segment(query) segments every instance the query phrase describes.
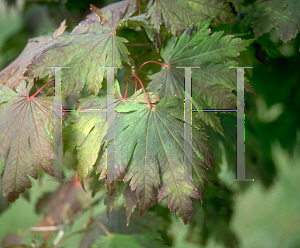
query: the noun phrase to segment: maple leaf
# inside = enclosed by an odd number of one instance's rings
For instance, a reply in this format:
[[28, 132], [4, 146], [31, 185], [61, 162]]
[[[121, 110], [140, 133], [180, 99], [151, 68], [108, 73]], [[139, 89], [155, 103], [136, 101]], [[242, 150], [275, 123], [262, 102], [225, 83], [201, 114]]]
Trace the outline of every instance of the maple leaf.
[[26, 67], [30, 62], [33, 59], [37, 56], [48, 46], [49, 46], [49, 42], [53, 40], [56, 36], [62, 35], [67, 26], [65, 20], [61, 23], [60, 27], [56, 30], [52, 36], [43, 36], [35, 38], [30, 39], [27, 44], [25, 48], [15, 61], [14, 61], [8, 66], [0, 72], [0, 84], [4, 84], [8, 87], [15, 89], [23, 76], [24, 72], [26, 71]]
[[[124, 0], [126, 1], [122, 1], [110, 4], [101, 9], [101, 10], [96, 7], [91, 7], [91, 8], [94, 13], [90, 14], [86, 17], [87, 20], [92, 19], [100, 21], [100, 19], [97, 14], [97, 12], [101, 13], [101, 17], [104, 17], [105, 13], [112, 12], [113, 16], [117, 16], [119, 17], [114, 19], [118, 22], [121, 18], [122, 16], [122, 19], [126, 19], [133, 15], [138, 8], [136, 2], [136, 0]], [[116, 22], [114, 25], [116, 26]]]
[[[93, 96], [83, 99], [79, 99], [80, 103], [77, 108], [80, 109], [91, 110], [87, 112], [73, 112], [71, 117], [67, 120], [72, 124], [65, 128], [64, 134], [63, 139], [64, 137], [65, 150], [72, 150], [76, 147], [77, 148], [78, 166], [78, 174], [82, 183], [95, 163], [97, 159], [104, 142], [104, 138], [107, 132], [107, 115], [106, 111], [107, 105], [106, 103], [107, 95], [106, 93], [98, 96]], [[122, 105], [124, 101], [142, 103], [146, 103], [145, 97], [141, 89], [131, 96], [124, 100], [122, 96], [120, 90], [119, 84], [117, 80], [115, 80], [115, 85], [116, 93], [114, 106]], [[160, 99], [151, 92], [147, 94], [152, 104]], [[97, 172], [104, 171], [105, 176], [105, 166], [107, 165], [102, 163]], [[114, 112], [114, 117], [122, 115], [123, 114]]]
[[[73, 92], [77, 92], [81, 91], [85, 84], [88, 86], [88, 91], [97, 95], [102, 85], [103, 78], [106, 74], [106, 69], [98, 67], [113, 66], [121, 67], [123, 62], [130, 64], [128, 56], [128, 51], [124, 43], [129, 42], [124, 38], [116, 35], [115, 31], [125, 26], [125, 18], [129, 18], [137, 9], [135, 1], [129, 0], [107, 6], [101, 10], [92, 5], [93, 14], [87, 17], [87, 19], [74, 28], [70, 35], [59, 37], [52, 41], [52, 45], [45, 48], [42, 54], [32, 60], [30, 65], [27, 66], [28, 69], [24, 75], [34, 78], [42, 78], [48, 75], [51, 76], [54, 74], [54, 69], [45, 67], [64, 66], [71, 67], [63, 70], [62, 80], [63, 82], [62, 88], [66, 96]], [[130, 18], [130, 22], [132, 26], [143, 25], [147, 22], [144, 16]]]
[[[127, 1], [123, 1], [108, 5], [102, 9], [99, 9], [93, 5], [91, 5], [91, 9], [94, 13], [87, 16], [87, 20], [91, 19], [96, 20], [98, 20], [100, 23], [105, 25], [107, 23], [105, 19], [105, 16], [109, 21], [109, 17], [105, 14], [111, 12], [113, 16], [119, 16], [118, 18], [114, 18], [115, 22], [110, 24], [116, 28], [116, 30], [121, 28], [130, 26], [131, 27], [146, 25], [149, 23], [145, 13], [137, 16], [131, 17], [135, 12], [138, 8], [136, 5], [136, 1], [130, 0], [125, 0]], [[111, 17], [110, 20], [112, 20]]]
[[129, 188], [129, 184], [125, 189], [123, 194], [125, 199], [124, 205], [126, 209], [127, 219], [127, 227], [129, 224], [129, 222], [131, 214], [133, 213], [136, 207], [137, 203], [137, 196], [135, 192], [131, 191], [130, 186]]
[[[108, 185], [109, 189], [110, 189], [110, 193], [106, 195], [105, 200], [104, 198], [104, 203], [107, 207], [106, 206], [107, 217], [109, 218], [111, 211], [115, 208], [119, 206], [118, 201], [121, 195], [123, 194], [123, 198], [125, 198], [124, 204], [125, 210], [126, 208], [127, 222], [127, 226], [129, 225], [130, 219], [131, 214], [133, 213], [136, 207], [138, 199], [137, 200], [137, 195], [135, 191], [131, 191], [130, 187], [129, 186], [129, 182], [125, 183], [122, 181], [113, 181], [112, 183]], [[124, 178], [123, 174], [121, 177], [119, 176], [118, 178]]]
[[28, 175], [36, 179], [40, 165], [49, 175], [54, 175], [53, 162], [54, 156], [54, 140], [53, 142], [54, 116], [53, 97], [43, 97], [28, 99], [28, 95], [33, 85], [31, 82], [26, 88], [26, 81], [22, 79], [15, 91], [4, 85], [0, 85], [0, 164], [3, 162], [5, 166], [3, 172], [1, 184], [4, 185], [4, 193], [7, 195], [8, 201], [12, 202], [17, 199], [20, 193], [24, 192], [25, 188], [30, 188], [31, 184]]
[[[282, 247], [299, 247], [300, 243], [300, 214], [299, 210], [300, 206], [299, 196], [300, 192], [300, 183], [299, 179], [300, 175], [300, 133], [298, 130], [296, 143], [292, 152], [284, 149], [278, 141], [272, 143], [271, 153], [277, 173], [273, 183], [270, 187], [266, 188], [260, 181], [252, 185], [242, 194], [237, 195], [235, 199], [235, 211], [232, 217], [230, 226], [239, 238], [241, 247], [255, 247], [259, 246]], [[256, 210], [251, 217], [247, 214], [255, 208]]]
[[255, 7], [249, 11], [245, 17], [244, 23], [251, 25], [256, 37], [261, 36], [263, 33], [270, 32], [271, 29], [276, 28], [279, 36], [282, 41], [286, 43], [288, 41], [296, 37], [300, 29], [300, 2], [297, 0], [283, 0], [261, 1], [262, 0], [255, 2]]
[[70, 67], [63, 70], [62, 79], [63, 83], [62, 88], [65, 95], [75, 92], [80, 92], [86, 83], [89, 92], [97, 95], [102, 85], [103, 78], [106, 74], [106, 70], [105, 66], [114, 66], [121, 67], [123, 61], [129, 64], [128, 51], [124, 43], [128, 42], [125, 38], [116, 36], [115, 31], [123, 14], [119, 11], [110, 12], [102, 12], [105, 19], [103, 26], [99, 20], [90, 19], [82, 22], [74, 29], [70, 35], [58, 37], [53, 41], [53, 45], [46, 48], [40, 56], [31, 61], [32, 63], [27, 68], [26, 75], [34, 78], [42, 78], [48, 75], [52, 76], [54, 73], [54, 69], [45, 67], [64, 66]]
[[188, 0], [150, 0], [147, 6], [147, 16], [150, 20], [153, 25], [155, 30], [159, 32], [160, 26], [164, 21], [166, 27], [173, 35], [180, 34], [192, 24], [200, 22], [205, 21], [210, 18], [213, 18], [215, 24], [228, 21], [234, 17], [234, 12], [232, 8], [226, 1], [220, 0], [196, 0], [192, 1]]
[[[162, 51], [161, 55], [167, 65], [159, 72], [150, 76], [151, 81], [147, 87], [160, 97], [165, 97], [176, 96], [184, 98], [184, 69], [176, 68], [178, 66], [200, 66], [200, 69], [192, 69], [192, 100], [194, 109], [236, 109], [236, 96], [231, 92], [236, 89], [236, 70], [228, 68], [237, 64], [233, 61], [228, 61], [231, 57], [235, 57], [250, 44], [253, 40], [242, 40], [238, 38], [233, 38], [223, 35], [223, 32], [216, 32], [210, 35], [209, 26], [211, 21], [209, 20], [195, 25], [191, 25], [189, 29], [184, 32], [180, 38], [172, 37]], [[222, 127], [219, 118], [213, 113], [201, 112], [195, 116], [211, 126], [224, 136]]]
[[67, 119], [71, 124], [64, 129], [64, 133], [63, 137], [66, 150], [72, 150], [76, 147], [77, 149], [78, 165], [78, 173], [81, 183], [85, 179], [89, 172], [92, 168], [96, 161], [105, 135], [107, 130], [106, 123], [106, 111], [104, 111], [106, 108], [106, 95], [103, 94], [99, 96], [89, 97], [85, 99], [80, 99], [80, 104], [78, 105], [78, 109], [89, 109], [95, 111], [85, 112], [72, 112], [71, 117]]
[[[151, 203], [156, 201], [156, 196], [155, 187], [158, 191], [158, 202], [168, 196], [168, 205], [171, 212], [176, 211], [186, 224], [192, 210], [193, 211], [191, 198], [201, 199], [202, 195], [203, 184], [198, 182], [198, 189], [194, 184], [189, 181], [178, 181], [175, 179], [184, 179], [184, 171], [187, 165], [183, 165], [184, 157], [184, 144], [187, 142], [184, 140], [183, 101], [176, 97], [168, 99], [164, 98], [156, 105], [155, 109], [149, 109], [147, 105], [130, 102], [126, 102], [116, 108], [117, 112], [128, 113], [115, 119], [115, 176], [117, 176], [126, 169], [125, 182], [130, 181], [131, 191], [136, 190], [139, 203], [140, 215], [144, 212]], [[213, 166], [211, 148], [205, 143], [207, 135], [193, 127], [193, 157], [188, 158], [188, 164], [193, 167], [194, 177], [202, 180], [207, 178], [201, 167]]]

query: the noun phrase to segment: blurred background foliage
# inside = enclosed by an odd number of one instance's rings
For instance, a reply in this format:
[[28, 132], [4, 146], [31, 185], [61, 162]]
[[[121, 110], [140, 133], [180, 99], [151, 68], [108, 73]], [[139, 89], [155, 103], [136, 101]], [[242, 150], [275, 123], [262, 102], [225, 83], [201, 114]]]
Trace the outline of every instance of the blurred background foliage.
[[[258, 8], [262, 16], [267, 14], [259, 3], [269, 1], [235, 0], [232, 2], [237, 12], [236, 18], [229, 24], [223, 24], [213, 30], [221, 30], [230, 35], [242, 35], [245, 39], [256, 38], [253, 44], [237, 58], [239, 66], [253, 66], [253, 69], [246, 69], [245, 76], [257, 94], [245, 93], [246, 104], [245, 141], [246, 178], [254, 178], [255, 182], [229, 182], [235, 177], [236, 127], [235, 114], [220, 114], [227, 141], [208, 127], [207, 131], [210, 137], [209, 144], [213, 147], [216, 166], [214, 173], [209, 173], [210, 177], [203, 206], [199, 201], [194, 200], [194, 212], [187, 226], [168, 210], [166, 201], [153, 205], [141, 218], [135, 211], [128, 227], [123, 209], [115, 209], [107, 220], [101, 193], [89, 199], [93, 203], [83, 214], [75, 218], [72, 225], [65, 229], [64, 237], [67, 237], [60, 247], [90, 247], [94, 242], [94, 248], [105, 244], [109, 247], [119, 247], [120, 242], [126, 247], [149, 247], [143, 241], [144, 235], [153, 235], [160, 238], [152, 241], [156, 248], [162, 246], [193, 248], [198, 247], [265, 247], [296, 248], [300, 247], [300, 111], [300, 35], [284, 42], [276, 26], [258, 34], [253, 32], [256, 27], [254, 13]], [[89, 5], [93, 4], [100, 8], [114, 1], [50, 0], [46, 1], [30, 0], [0, 0], [0, 71], [12, 62], [22, 51], [30, 38], [44, 35], [56, 29], [65, 18], [67, 23], [69, 32], [90, 13]], [[58, 232], [44, 244], [41, 232], [37, 234], [29, 230], [44, 217], [43, 211], [36, 211], [36, 205], [45, 192], [54, 192], [60, 185], [55, 182], [44, 182], [45, 176], [36, 181], [32, 181], [33, 187], [14, 203], [9, 206], [4, 196], [0, 195], [0, 238], [3, 247], [10, 247], [9, 244], [25, 244], [35, 247], [50, 247]], [[111, 233], [120, 233], [112, 239], [106, 239], [102, 229], [97, 225], [91, 225], [87, 232], [81, 232], [92, 211], [92, 216], [97, 216]], [[65, 159], [67, 165], [66, 174], [70, 177], [74, 174], [73, 165], [76, 161], [73, 153], [67, 153]], [[124, 36], [133, 42], [145, 38], [136, 36], [137, 32], [127, 29], [122, 31]], [[144, 48], [131, 49], [132, 56], [140, 54]], [[157, 57], [156, 53], [150, 52], [147, 57]]]

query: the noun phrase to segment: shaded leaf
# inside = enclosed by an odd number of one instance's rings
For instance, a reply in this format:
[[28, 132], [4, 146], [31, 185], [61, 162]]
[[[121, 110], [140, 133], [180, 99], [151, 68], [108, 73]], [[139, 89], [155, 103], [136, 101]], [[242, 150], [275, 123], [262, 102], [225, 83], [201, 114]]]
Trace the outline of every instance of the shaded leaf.
[[[242, 195], [237, 195], [235, 200], [236, 204], [231, 226], [236, 233], [241, 242], [240, 243], [242, 247], [254, 247], [258, 246], [281, 247], [300, 247], [300, 211], [299, 213], [300, 203], [299, 199], [300, 191], [300, 183], [299, 179], [300, 175], [300, 152], [300, 134], [298, 130], [298, 139], [292, 156], [280, 146], [279, 142], [272, 144], [272, 156], [277, 172], [277, 177], [271, 187], [267, 189], [263, 186], [261, 182], [254, 182]], [[249, 211], [253, 212], [250, 217]]]
[[[41, 199], [37, 204], [37, 208], [44, 213], [43, 219], [35, 227], [40, 227], [55, 226], [65, 224], [70, 225], [86, 203], [88, 199], [86, 194], [82, 188], [77, 177], [75, 175], [70, 181], [63, 184], [54, 192]], [[53, 231], [44, 231], [43, 233], [45, 241], [50, 237]]]
[[135, 192], [131, 191], [130, 186], [129, 188], [129, 184], [125, 189], [124, 193], [123, 193], [125, 200], [124, 204], [126, 209], [127, 217], [127, 225], [129, 225], [130, 217], [134, 210], [135, 210], [137, 203], [137, 196]]
[[[111, 211], [119, 207], [118, 202], [118, 200], [123, 193], [126, 187], [127, 185], [128, 187], [128, 183], [126, 184], [122, 181], [114, 181], [109, 184], [105, 183], [107, 184], [107, 189], [111, 191], [106, 195], [104, 202], [104, 204], [108, 207], [106, 208], [107, 216], [109, 218]], [[122, 175], [117, 178], [119, 179], [123, 179], [124, 176]]]
[[24, 50], [22, 52], [8, 67], [1, 71], [0, 76], [0, 84], [4, 84], [8, 87], [15, 89], [23, 76], [26, 70], [26, 66], [30, 63], [30, 61], [39, 55], [45, 48], [49, 46], [49, 43], [53, 44], [51, 41], [56, 37], [63, 34], [63, 33], [66, 28], [66, 23], [67, 22], [63, 21], [60, 26], [55, 32], [52, 36], [43, 36], [35, 38], [30, 39]]
[[148, 19], [146, 18], [146, 14], [141, 14], [141, 15], [130, 17], [126, 19], [122, 19], [118, 26], [118, 28], [127, 27], [134, 27], [148, 25], [149, 23]]
[[153, 27], [154, 26], [148, 26], [150, 27], [144, 26], [144, 28], [149, 38], [153, 43], [156, 47], [158, 52], [159, 57], [161, 53], [161, 50], [163, 44], [163, 41], [162, 34], [156, 31]]
[[4, 85], [0, 85], [0, 163], [6, 161], [1, 183], [4, 187], [4, 192], [7, 196], [9, 202], [11, 202], [18, 198], [19, 194], [24, 192], [25, 188], [30, 188], [31, 184], [28, 175], [36, 179], [40, 165], [49, 175], [54, 175], [53, 163], [54, 155], [54, 143], [48, 131], [53, 135], [54, 119], [53, 97], [41, 97], [28, 100], [29, 92], [33, 85], [31, 83], [26, 86], [26, 82], [22, 80], [15, 91]]
[[188, 0], [150, 0], [147, 6], [147, 16], [150, 20], [153, 25], [155, 29], [158, 33], [163, 22], [170, 33], [170, 30], [173, 35], [180, 34], [192, 24], [205, 21], [212, 17], [215, 24], [219, 24], [223, 22], [227, 22], [234, 17], [234, 12], [232, 8], [226, 1], [220, 0], [196, 0], [192, 1]]
[[270, 32], [272, 28], [276, 28], [280, 38], [284, 43], [296, 37], [300, 29], [300, 2], [297, 0], [281, 0], [269, 1], [261, 0], [256, 2], [255, 3], [255, 7], [250, 10], [245, 17], [245, 24], [251, 24], [256, 37], [260, 36], [264, 33]]

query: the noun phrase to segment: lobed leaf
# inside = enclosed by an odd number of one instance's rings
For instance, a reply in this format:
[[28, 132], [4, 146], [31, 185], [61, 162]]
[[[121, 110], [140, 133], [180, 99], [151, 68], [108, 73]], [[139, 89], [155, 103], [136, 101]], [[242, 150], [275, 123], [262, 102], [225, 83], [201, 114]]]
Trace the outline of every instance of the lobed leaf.
[[103, 10], [103, 17], [105, 21], [101, 21], [96, 18], [91, 18], [82, 22], [74, 29], [70, 35], [59, 37], [52, 41], [52, 45], [44, 49], [43, 53], [30, 62], [33, 62], [27, 67], [26, 76], [33, 78], [41, 78], [50, 75], [54, 75], [54, 70], [48, 67], [62, 66], [71, 68], [63, 69], [62, 79], [63, 83], [62, 88], [66, 96], [73, 92], [77, 92], [81, 91], [85, 84], [88, 86], [88, 91], [93, 94], [97, 95], [102, 85], [103, 78], [106, 74], [106, 66], [112, 66], [121, 67], [124, 62], [130, 64], [128, 56], [128, 51], [124, 43], [128, 42], [125, 38], [119, 37], [115, 34], [115, 30], [122, 25], [123, 20], [120, 19], [125, 15], [131, 15], [135, 9], [129, 9], [127, 12], [127, 7], [131, 6], [129, 1], [124, 1], [128, 4], [123, 8], [112, 9]]
[[10, 65], [0, 72], [0, 84], [4, 84], [12, 89], [16, 89], [18, 84], [23, 77], [26, 70], [26, 66], [30, 63], [30, 61], [36, 57], [44, 51], [48, 46], [53, 45], [53, 39], [58, 36], [63, 34], [63, 33], [66, 28], [66, 21], [63, 21], [58, 29], [56, 30], [52, 36], [43, 36], [35, 38], [30, 39], [24, 50], [22, 52]]
[[124, 102], [124, 106], [117, 106], [116, 111], [125, 112], [132, 104], [136, 107], [130, 112], [115, 119], [115, 169], [114, 173], [116, 177], [126, 169], [125, 182], [130, 181], [131, 191], [136, 190], [139, 203], [140, 215], [144, 212], [151, 203], [156, 201], [156, 188], [158, 191], [158, 202], [168, 196], [169, 207], [172, 212], [176, 211], [186, 224], [192, 210], [192, 203], [190, 198], [200, 199], [202, 197], [200, 188], [204, 186], [198, 183], [199, 188], [197, 189], [194, 184], [189, 181], [178, 181], [175, 179], [184, 179], [184, 170], [189, 165], [193, 167], [194, 175], [197, 179], [203, 180], [207, 178], [201, 167], [213, 166], [211, 148], [205, 143], [206, 137], [202, 131], [193, 127], [193, 158], [189, 158], [188, 164], [184, 164], [184, 145], [188, 145], [184, 139], [183, 101], [177, 97], [168, 99], [164, 98], [154, 109], [150, 109], [145, 105]]
[[114, 35], [113, 30], [108, 28], [102, 28], [101, 24], [93, 21], [92, 25], [88, 27], [88, 32], [79, 34], [79, 30], [75, 30], [78, 34], [73, 33], [67, 36], [58, 37], [56, 43], [44, 51], [42, 55], [33, 60], [26, 73], [29, 77], [40, 78], [54, 74], [54, 69], [45, 67], [63, 66], [70, 67], [70, 68], [63, 69], [62, 80], [63, 81], [62, 88], [65, 95], [75, 92], [81, 91], [85, 84], [88, 86], [88, 91], [97, 95], [102, 85], [103, 78], [106, 74], [106, 70], [105, 66], [122, 66], [122, 61], [129, 63], [128, 56], [128, 51], [126, 47], [123, 43], [128, 41], [125, 39]]
[[[163, 49], [161, 55], [168, 67], [164, 67], [161, 71], [151, 76], [152, 81], [149, 83], [148, 88], [160, 97], [166, 97], [177, 96], [184, 99], [184, 69], [175, 67], [181, 66], [192, 67], [199, 66], [199, 69], [192, 69], [192, 97], [193, 109], [197, 110], [210, 109], [236, 109], [236, 96], [231, 92], [237, 89], [236, 84], [236, 70], [228, 68], [236, 66], [235, 62], [229, 60], [233, 57], [236, 57], [242, 51], [253, 41], [251, 40], [242, 40], [238, 38], [232, 38], [224, 35], [223, 32], [216, 32], [210, 35], [209, 26], [211, 21], [207, 21], [195, 25], [191, 25], [189, 29], [185, 31], [179, 39], [175, 37], [171, 38]], [[211, 126], [217, 131], [224, 136], [224, 134], [219, 119], [215, 114], [207, 112], [202, 112], [194, 115]]]
[[[80, 103], [77, 108], [86, 111], [73, 112], [69, 119], [70, 125], [65, 128], [64, 137], [65, 150], [73, 150], [76, 146], [78, 161], [78, 174], [82, 183], [92, 169], [96, 162], [105, 140], [105, 136], [107, 132], [107, 115], [106, 111], [107, 105], [107, 94], [102, 94], [98, 96], [93, 96], [80, 100]], [[128, 105], [138, 103], [146, 103], [145, 96], [139, 89], [137, 92], [127, 99]], [[119, 85], [117, 79], [115, 82], [116, 96], [114, 106], [117, 107], [125, 104], [121, 101], [124, 100], [121, 95]], [[155, 102], [160, 99], [151, 92], [148, 95], [151, 102]], [[98, 173], [104, 170], [103, 163], [98, 169]], [[123, 114], [114, 112], [115, 117]]]
[[252, 26], [254, 32], [256, 37], [260, 36], [265, 33], [270, 32], [271, 29], [276, 28], [280, 38], [285, 43], [290, 40], [296, 37], [300, 29], [300, 2], [297, 0], [276, 0], [274, 1], [259, 1], [255, 2], [255, 6], [246, 16], [244, 22]]
[[0, 160], [4, 161], [4, 169], [1, 182], [4, 187], [4, 194], [7, 195], [8, 201], [12, 202], [17, 199], [20, 193], [24, 192], [25, 188], [30, 188], [31, 184], [28, 175], [36, 179], [40, 165], [49, 175], [54, 175], [53, 163], [54, 155], [54, 143], [51, 134], [53, 135], [54, 114], [53, 101], [53, 97], [44, 97], [34, 98], [29, 101], [28, 96], [33, 84], [31, 83], [26, 86], [26, 81], [22, 80], [15, 91], [4, 85], [0, 85]]
[[192, 1], [188, 0], [150, 0], [147, 6], [147, 16], [150, 20], [153, 25], [155, 29], [158, 33], [163, 22], [170, 33], [170, 30], [173, 35], [180, 34], [192, 24], [205, 21], [209, 19], [209, 18], [213, 18], [215, 24], [219, 24], [222, 22], [227, 22], [234, 17], [234, 12], [231, 6], [226, 1], [220, 0], [196, 0]]

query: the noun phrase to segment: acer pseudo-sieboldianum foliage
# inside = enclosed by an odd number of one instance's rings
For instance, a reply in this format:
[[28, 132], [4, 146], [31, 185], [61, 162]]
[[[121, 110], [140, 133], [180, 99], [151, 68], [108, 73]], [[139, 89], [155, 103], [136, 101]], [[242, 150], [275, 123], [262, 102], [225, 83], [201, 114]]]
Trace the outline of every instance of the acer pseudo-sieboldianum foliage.
[[[229, 21], [235, 15], [232, 7], [224, 1], [211, 1], [157, 0], [148, 2], [145, 13], [139, 14], [142, 3], [138, 1], [126, 0], [101, 9], [91, 6], [92, 13], [68, 34], [63, 34], [66, 27], [65, 21], [53, 35], [31, 39], [25, 49], [15, 61], [0, 73], [0, 159], [2, 184], [9, 201], [13, 202], [27, 188], [32, 187], [28, 176], [36, 178], [40, 166], [50, 175], [54, 175], [53, 161], [55, 157], [53, 132], [54, 128], [54, 119], [53, 96], [41, 96], [40, 92], [46, 93], [43, 86], [33, 95], [29, 95], [31, 89], [38, 79], [54, 79], [53, 66], [67, 66], [62, 75], [62, 91], [65, 96], [75, 92], [80, 92], [86, 86], [88, 92], [95, 94], [79, 100], [78, 109], [92, 109], [96, 111], [80, 113], [73, 112], [67, 120], [69, 124], [63, 129], [64, 151], [76, 148], [78, 160], [78, 176], [83, 186], [86, 179], [90, 176], [94, 178], [91, 186], [94, 194], [105, 185], [109, 192], [105, 202], [109, 214], [114, 195], [124, 195], [128, 223], [131, 214], [138, 204], [140, 215], [154, 202], [168, 198], [168, 207], [187, 223], [193, 209], [191, 198], [203, 200], [205, 189], [205, 181], [209, 178], [204, 171], [210, 167], [214, 167], [212, 150], [206, 142], [205, 125], [209, 125], [225, 137], [220, 120], [215, 113], [193, 112], [193, 123], [184, 123], [184, 71], [176, 66], [200, 66], [200, 69], [194, 70], [192, 93], [194, 109], [223, 109], [236, 108], [236, 72], [228, 67], [237, 65], [233, 58], [239, 55], [252, 41], [226, 35], [222, 32], [210, 33], [210, 26]], [[104, 154], [108, 125], [105, 111], [107, 94], [98, 94], [107, 75], [106, 70], [98, 69], [107, 66], [123, 67], [130, 76], [119, 77], [114, 84], [115, 90], [115, 159], [114, 176], [122, 181], [105, 182], [97, 180], [106, 178], [106, 162]], [[126, 45], [129, 42], [123, 29], [131, 29], [137, 32], [144, 32], [155, 45], [162, 62], [152, 61], [145, 62], [138, 56], [132, 58]], [[162, 65], [160, 71], [146, 77], [151, 80], [145, 88], [138, 75], [143, 66], [151, 62]], [[184, 138], [184, 125], [190, 125], [192, 129], [192, 156], [188, 158], [188, 164], [184, 163], [184, 147], [188, 145]], [[119, 82], [123, 84], [130, 82], [135, 83], [135, 93], [131, 96], [121, 94]], [[184, 170], [190, 165], [192, 169], [192, 177], [195, 181], [177, 181], [184, 178]], [[134, 65], [138, 63], [143, 64], [138, 71]], [[142, 89], [137, 90], [137, 85], [141, 85]], [[247, 84], [246, 89], [252, 88]]]

